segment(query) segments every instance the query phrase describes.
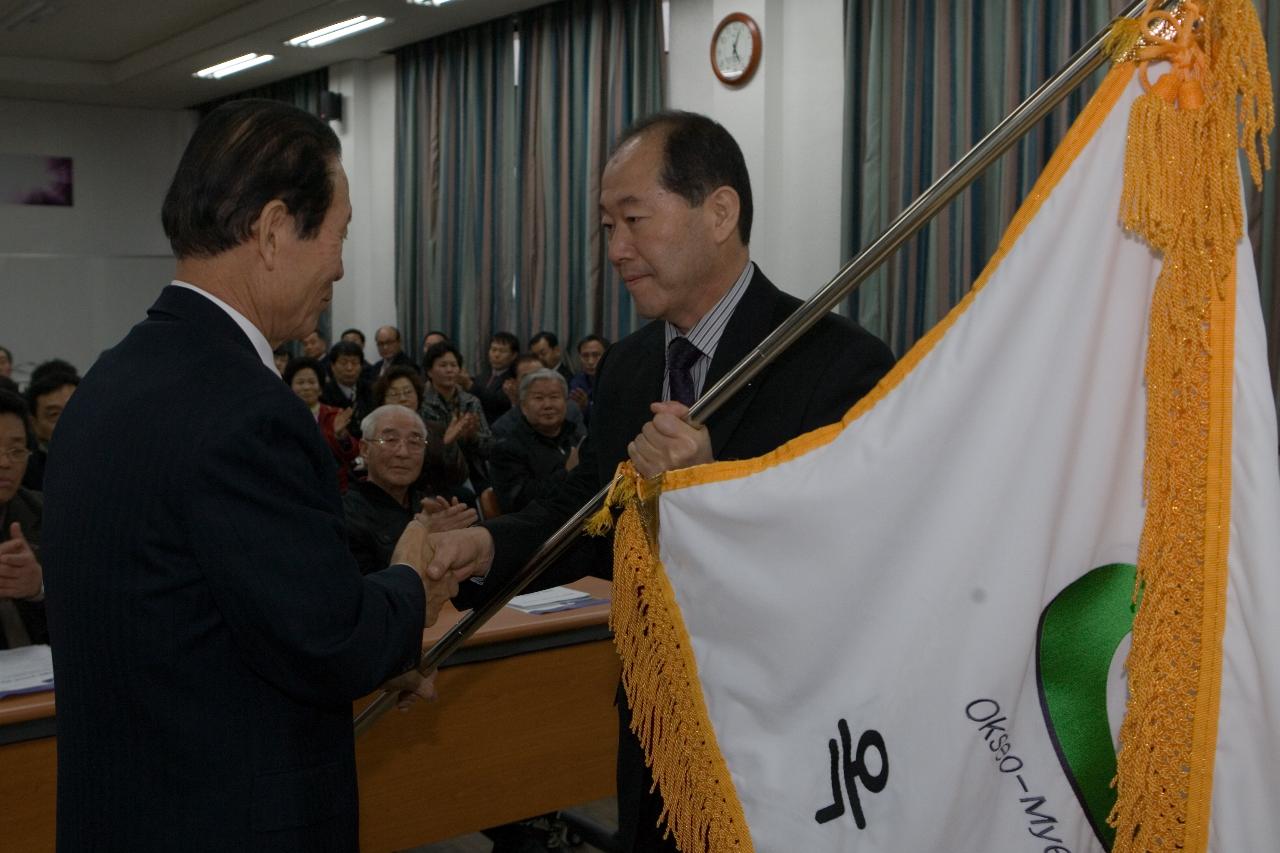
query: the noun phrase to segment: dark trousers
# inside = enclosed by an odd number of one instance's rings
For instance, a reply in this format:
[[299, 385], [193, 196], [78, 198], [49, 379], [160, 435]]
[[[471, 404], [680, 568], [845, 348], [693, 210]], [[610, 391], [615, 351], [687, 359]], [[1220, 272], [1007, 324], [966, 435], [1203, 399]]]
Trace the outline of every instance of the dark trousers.
[[622, 687], [619, 685], [616, 701], [620, 722], [617, 768], [617, 794], [619, 818], [618, 840], [620, 853], [675, 853], [679, 850], [672, 836], [666, 836], [666, 827], [657, 825], [663, 809], [663, 800], [656, 789], [639, 740], [631, 730], [631, 711]]

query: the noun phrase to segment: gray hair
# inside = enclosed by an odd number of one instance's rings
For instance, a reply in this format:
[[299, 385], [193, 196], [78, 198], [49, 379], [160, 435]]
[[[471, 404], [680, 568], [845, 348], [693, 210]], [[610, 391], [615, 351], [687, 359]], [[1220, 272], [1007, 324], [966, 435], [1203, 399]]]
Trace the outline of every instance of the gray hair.
[[418, 413], [412, 409], [398, 404], [384, 404], [371, 412], [362, 419], [360, 426], [362, 435], [368, 436], [375, 432], [379, 423], [384, 416], [395, 411], [399, 411], [412, 415], [422, 430], [423, 436], [427, 435], [424, 421]]
[[542, 368], [525, 375], [520, 381], [518, 395], [521, 405], [525, 400], [529, 389], [536, 381], [551, 380], [558, 382], [563, 392], [568, 395], [567, 383], [562, 374], [555, 370], [547, 368]]

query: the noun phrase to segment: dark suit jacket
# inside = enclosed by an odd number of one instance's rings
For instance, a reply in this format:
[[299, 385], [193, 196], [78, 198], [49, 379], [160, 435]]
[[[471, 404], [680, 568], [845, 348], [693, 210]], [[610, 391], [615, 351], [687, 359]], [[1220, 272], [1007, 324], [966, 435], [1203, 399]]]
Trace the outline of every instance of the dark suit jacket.
[[[895, 359], [885, 344], [852, 321], [829, 314], [708, 420], [716, 460], [754, 457], [770, 451], [791, 438], [836, 421], [885, 374]], [[594, 420], [580, 451], [580, 463], [556, 494], [514, 515], [503, 516], [486, 523], [497, 544], [494, 563], [483, 587], [464, 583], [465, 605], [518, 570], [538, 546], [612, 478], [618, 464], [627, 458], [627, 445], [652, 417], [648, 405], [661, 399], [664, 371], [664, 323], [654, 321], [610, 347], [601, 362], [593, 399]], [[801, 301], [778, 290], [758, 268], [719, 341], [703, 390], [707, 390], [795, 310]], [[611, 573], [611, 544], [605, 539], [584, 540], [529, 589], [564, 583], [591, 573]]]
[[350, 702], [417, 662], [426, 598], [416, 573], [402, 565], [362, 578], [346, 546], [334, 461], [306, 407], [259, 359], [245, 335], [222, 310], [195, 292], [169, 287], [125, 340], [99, 358], [60, 420], [46, 477], [44, 563], [58, 705], [58, 846], [60, 851], [357, 850], [357, 792]]
[[[849, 320], [829, 314], [708, 420], [715, 459], [754, 458], [794, 437], [838, 420], [891, 368], [894, 358], [883, 342]], [[612, 479], [618, 464], [627, 458], [627, 445], [651, 418], [649, 404], [661, 399], [664, 371], [664, 323], [653, 322], [609, 348], [600, 363], [593, 400], [591, 429], [580, 451], [580, 462], [558, 491], [521, 512], [485, 522], [496, 542], [495, 561], [483, 586], [463, 583], [460, 605], [471, 606], [503, 584], [556, 529]], [[674, 850], [674, 844], [655, 828], [662, 806], [660, 798], [648, 792], [652, 784], [639, 743], [629, 729], [630, 712], [619, 689], [620, 733], [618, 767], [619, 844], [623, 853]], [[776, 289], [758, 268], [719, 341], [704, 387], [704, 392], [795, 310], [800, 301]], [[531, 590], [568, 582], [590, 574], [612, 576], [612, 538], [582, 538], [560, 561], [530, 586]]]
[[495, 374], [490, 366], [486, 366], [483, 372], [474, 377], [470, 392], [480, 400], [487, 420], [491, 425], [513, 407], [502, 387], [504, 380], [514, 375], [514, 364]]
[[[20, 524], [24, 536], [37, 558], [41, 558], [40, 546], [42, 526], [42, 494], [20, 487], [12, 499], [6, 505], [0, 505], [0, 543], [8, 541], [10, 525], [15, 522]], [[32, 643], [40, 644], [49, 643], [45, 604], [43, 600], [35, 601], [14, 599], [13, 603]], [[7, 648], [7, 639], [0, 630], [0, 649]]]
[[[414, 365], [413, 360], [403, 351], [393, 356], [387, 368], [388, 370], [391, 366], [406, 365]], [[386, 359], [380, 359], [371, 366], [370, 375], [370, 382], [376, 381], [382, 375], [383, 369]]]

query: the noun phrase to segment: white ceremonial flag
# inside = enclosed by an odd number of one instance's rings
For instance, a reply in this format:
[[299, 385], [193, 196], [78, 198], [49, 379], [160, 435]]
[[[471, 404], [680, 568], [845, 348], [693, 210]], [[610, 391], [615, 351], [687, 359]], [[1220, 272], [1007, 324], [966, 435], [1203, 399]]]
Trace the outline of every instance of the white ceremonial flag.
[[[1135, 575], [1147, 506], [1144, 496], [1149, 312], [1163, 257], [1118, 223], [1131, 104], [1143, 91], [1130, 68], [1117, 68], [1079, 119], [971, 294], [837, 425], [810, 433], [759, 459], [718, 463], [666, 474], [657, 500], [657, 560], [642, 556], [642, 512], [634, 504], [619, 526], [614, 619], [629, 696], [681, 849], [885, 853], [1079, 853], [1112, 849], [1117, 740], [1128, 697], [1124, 671], [1134, 619]], [[1255, 273], [1248, 239], [1238, 240], [1232, 276], [1216, 296], [1216, 353], [1228, 353], [1212, 398], [1208, 479], [1192, 486], [1222, 522], [1204, 535], [1223, 544], [1220, 576], [1207, 556], [1203, 588], [1176, 580], [1177, 593], [1204, 600], [1204, 635], [1151, 640], [1160, 651], [1144, 667], [1161, 679], [1161, 657], [1180, 660], [1201, 685], [1180, 696], [1158, 695], [1148, 706], [1148, 731], [1162, 732], [1160, 714], [1195, 718], [1194, 738], [1170, 794], [1192, 812], [1187, 848], [1236, 853], [1280, 850], [1280, 482], [1275, 415]], [[1140, 849], [1173, 849], [1181, 840], [1147, 833]], [[1143, 602], [1167, 591], [1148, 578]], [[1139, 816], [1163, 807], [1139, 797]], [[1141, 767], [1154, 779], [1161, 771], [1154, 759]]]

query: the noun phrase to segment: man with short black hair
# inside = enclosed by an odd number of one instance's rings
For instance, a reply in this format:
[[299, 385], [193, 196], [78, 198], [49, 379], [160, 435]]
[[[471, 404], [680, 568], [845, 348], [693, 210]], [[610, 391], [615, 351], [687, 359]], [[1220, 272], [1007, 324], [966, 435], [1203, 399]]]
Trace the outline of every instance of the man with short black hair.
[[434, 346], [441, 343], [447, 343], [451, 342], [449, 336], [442, 331], [436, 330], [430, 330], [424, 336], [422, 350], [424, 355]]
[[335, 465], [312, 413], [274, 371], [272, 347], [311, 334], [343, 274], [342, 247], [352, 212], [338, 138], [325, 121], [277, 100], [242, 99], [215, 108], [196, 126], [166, 196], [160, 217], [177, 260], [174, 280], [121, 342], [101, 355], [61, 418], [47, 474], [43, 557], [58, 696], [57, 843], [60, 851], [211, 850], [297, 850], [354, 853], [359, 844], [357, 783], [350, 703], [380, 687], [429, 695], [431, 686], [417, 674], [423, 630], [439, 609], [441, 588], [424, 584], [426, 528], [417, 518], [407, 526], [388, 568], [362, 577], [346, 545]]
[[582, 410], [585, 422], [590, 424], [590, 408], [597, 367], [608, 346], [608, 341], [598, 335], [590, 334], [580, 340], [577, 348], [581, 371], [573, 376], [569, 383], [569, 398]]
[[301, 340], [303, 353], [305, 357], [316, 359], [322, 372], [320, 378], [322, 383], [330, 379], [330, 367], [328, 359], [328, 344], [326, 340], [317, 329], [304, 336]]
[[31, 452], [27, 446], [32, 437], [27, 416], [27, 406], [21, 397], [9, 391], [0, 391], [0, 649], [47, 643], [49, 638], [44, 603], [43, 570], [38, 558], [43, 513], [42, 497], [38, 492], [22, 487], [24, 472]]
[[[754, 206], [743, 152], [726, 129], [706, 116], [668, 111], [646, 118], [625, 132], [606, 165], [600, 181], [600, 215], [608, 242], [608, 257], [629, 292], [639, 315], [655, 320], [610, 347], [599, 364], [593, 396], [593, 421], [577, 465], [553, 495], [476, 527], [431, 537], [436, 549], [427, 573], [434, 577], [485, 577], [483, 585], [464, 583], [461, 606], [471, 606], [515, 574], [539, 546], [613, 478], [618, 463], [629, 460], [644, 478], [711, 461], [756, 457], [807, 431], [836, 422], [893, 364], [893, 355], [881, 341], [849, 320], [829, 313], [699, 428], [687, 422], [689, 406], [794, 312], [801, 301], [778, 290], [750, 259], [749, 244]], [[675, 844], [660, 825], [664, 807], [631, 722], [629, 704], [621, 695], [618, 769], [619, 849], [625, 853], [675, 850]], [[534, 584], [541, 588], [612, 567], [611, 537], [583, 540]]]
[[520, 350], [519, 339], [510, 332], [500, 331], [492, 334], [487, 353], [487, 368], [470, 382], [468, 390], [480, 399], [487, 419], [491, 424], [512, 408], [512, 402], [503, 389], [503, 383], [514, 375], [513, 367]]
[[356, 344], [360, 347], [361, 365], [360, 377], [366, 384], [371, 385], [374, 378], [372, 371], [372, 366], [365, 358], [366, 339], [364, 334], [360, 329], [352, 327], [344, 330], [340, 336], [340, 341], [348, 341]]
[[538, 357], [544, 367], [557, 371], [568, 381], [572, 376], [572, 371], [565, 362], [557, 336], [552, 332], [543, 330], [537, 333], [530, 339], [529, 351]]
[[329, 349], [330, 379], [324, 383], [320, 399], [322, 403], [342, 409], [353, 408], [352, 434], [359, 438], [359, 422], [371, 408], [371, 389], [362, 377], [362, 348], [352, 341], [340, 340]]
[[62, 413], [81, 380], [74, 372], [47, 369], [37, 378], [33, 378], [26, 389], [26, 402], [31, 413], [34, 439], [33, 453], [27, 464], [23, 486], [37, 492], [42, 491], [44, 475], [47, 464], [49, 447], [55, 428]]

